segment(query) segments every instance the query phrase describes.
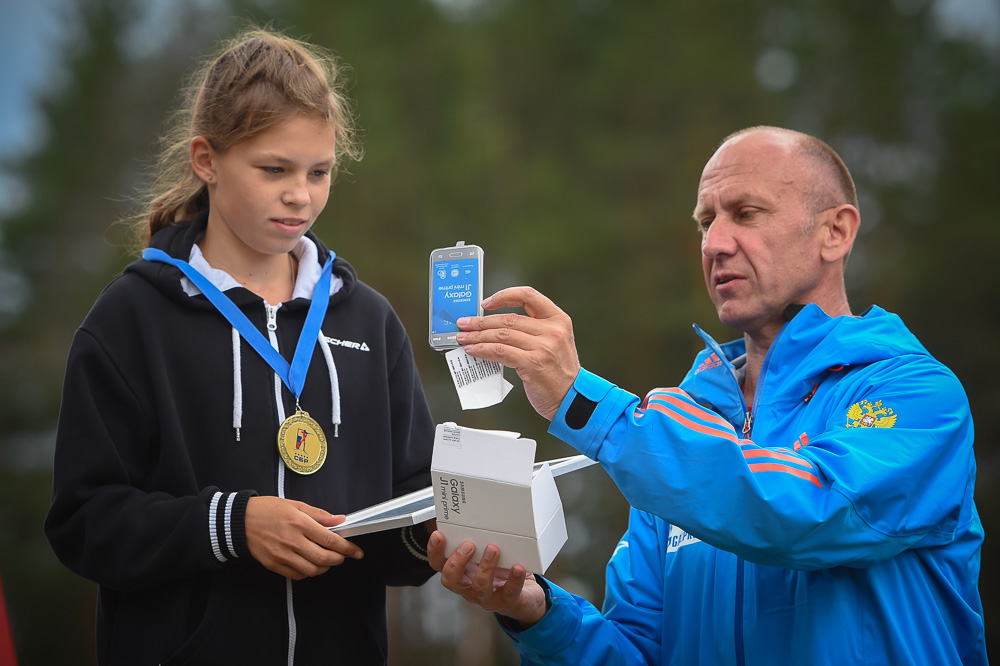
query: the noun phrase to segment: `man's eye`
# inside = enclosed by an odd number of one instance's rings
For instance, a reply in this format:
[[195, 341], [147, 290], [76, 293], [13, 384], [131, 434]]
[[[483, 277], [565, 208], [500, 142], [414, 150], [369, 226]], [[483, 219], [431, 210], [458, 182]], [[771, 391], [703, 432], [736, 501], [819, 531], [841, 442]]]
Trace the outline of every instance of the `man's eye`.
[[706, 218], [698, 221], [698, 227], [701, 232], [706, 232], [711, 225], [714, 218]]
[[742, 219], [750, 219], [755, 215], [757, 211], [751, 208], [743, 208], [738, 211], [738, 217]]

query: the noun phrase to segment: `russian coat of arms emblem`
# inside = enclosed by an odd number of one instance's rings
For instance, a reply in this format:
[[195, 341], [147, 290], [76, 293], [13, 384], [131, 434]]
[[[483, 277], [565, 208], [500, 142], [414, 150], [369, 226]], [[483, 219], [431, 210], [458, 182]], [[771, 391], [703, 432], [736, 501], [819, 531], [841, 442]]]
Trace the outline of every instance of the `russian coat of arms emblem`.
[[874, 403], [868, 400], [863, 400], [850, 406], [847, 413], [847, 427], [863, 427], [890, 428], [895, 425], [897, 417], [892, 408], [883, 406], [881, 399]]

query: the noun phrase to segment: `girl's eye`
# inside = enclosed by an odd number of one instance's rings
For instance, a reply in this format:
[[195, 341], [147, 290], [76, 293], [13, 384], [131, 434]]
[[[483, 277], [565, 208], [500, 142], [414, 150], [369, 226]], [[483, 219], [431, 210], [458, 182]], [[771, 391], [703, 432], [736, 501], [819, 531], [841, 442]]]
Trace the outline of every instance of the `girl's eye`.
[[320, 169], [322, 170], [316, 170], [312, 172], [313, 176], [318, 177], [326, 177], [329, 173], [329, 171]]
[[279, 174], [283, 172], [282, 167], [272, 166], [266, 166], [262, 167], [262, 170], [269, 174]]

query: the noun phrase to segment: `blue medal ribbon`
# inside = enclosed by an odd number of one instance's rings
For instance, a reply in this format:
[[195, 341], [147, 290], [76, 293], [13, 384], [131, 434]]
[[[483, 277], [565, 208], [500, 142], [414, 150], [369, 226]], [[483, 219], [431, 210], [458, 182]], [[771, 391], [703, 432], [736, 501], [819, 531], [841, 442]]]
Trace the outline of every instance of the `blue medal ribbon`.
[[146, 248], [141, 255], [144, 260], [163, 263], [176, 267], [195, 285], [251, 346], [274, 370], [298, 401], [303, 388], [307, 372], [329, 302], [334, 252], [330, 252], [314, 290], [311, 303], [290, 365], [271, 345], [261, 332], [257, 329], [234, 303], [210, 281], [187, 262], [172, 257], [159, 249]]

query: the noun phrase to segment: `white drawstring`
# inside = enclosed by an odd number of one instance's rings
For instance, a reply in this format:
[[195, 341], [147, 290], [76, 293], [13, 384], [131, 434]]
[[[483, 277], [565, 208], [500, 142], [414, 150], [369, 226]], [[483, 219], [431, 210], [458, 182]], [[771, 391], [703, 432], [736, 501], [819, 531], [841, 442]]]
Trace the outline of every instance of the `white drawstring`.
[[339, 437], [339, 426], [341, 423], [341, 410], [339, 384], [339, 378], [336, 367], [330, 348], [329, 342], [326, 336], [320, 331], [318, 338], [325, 359], [328, 367], [331, 385], [331, 398], [332, 402], [331, 419], [334, 426], [334, 438]]
[[[241, 435], [243, 403], [241, 359], [241, 338], [237, 329], [232, 328], [233, 366], [233, 412], [232, 423], [236, 436], [236, 441], [240, 441]], [[331, 420], [334, 426], [333, 437], [339, 437], [339, 426], [341, 422], [341, 406], [339, 386], [339, 377], [328, 340], [321, 330], [318, 336], [318, 340], [326, 362], [330, 379], [331, 393]]]

